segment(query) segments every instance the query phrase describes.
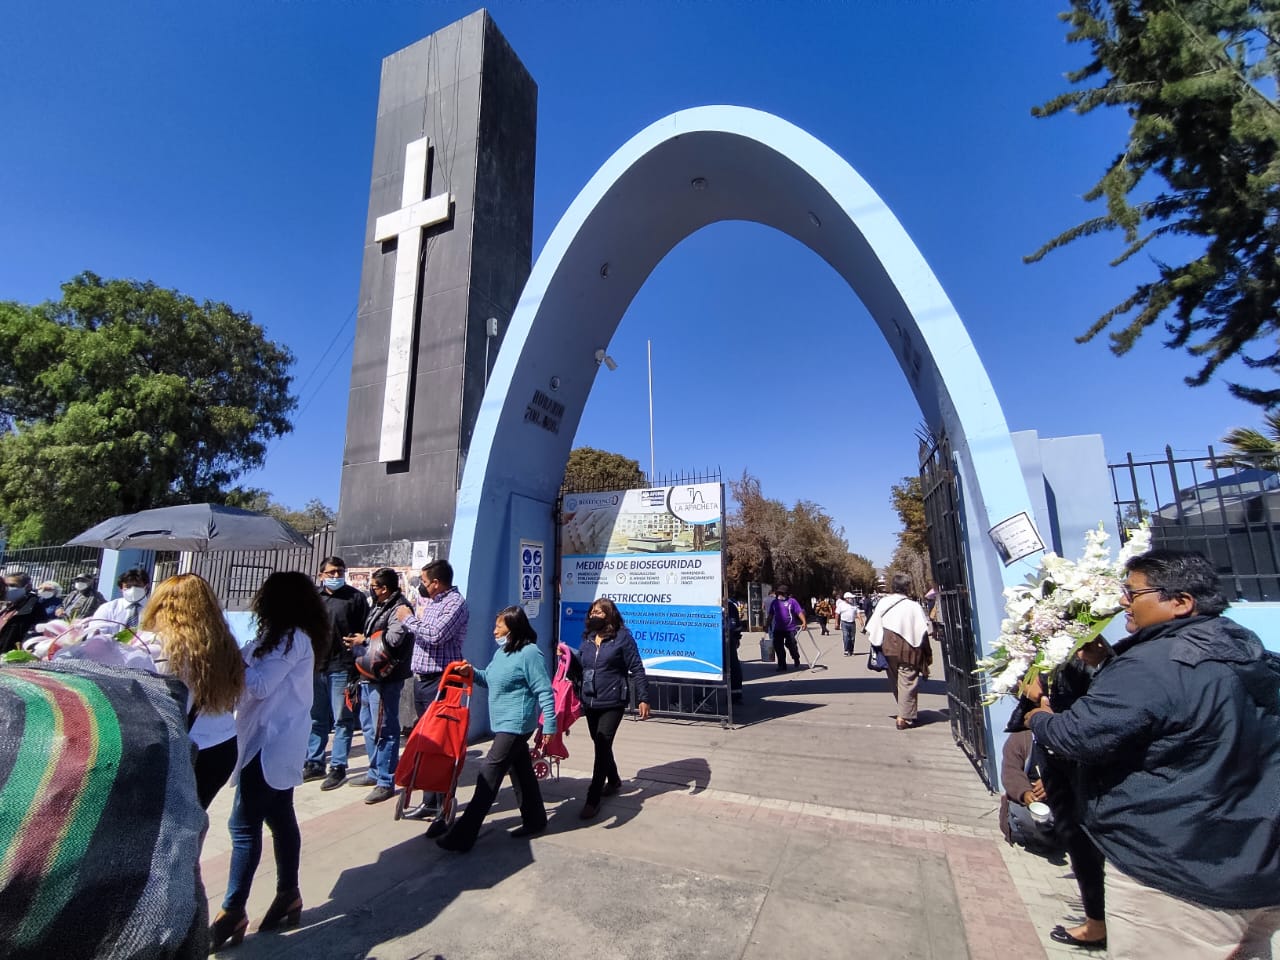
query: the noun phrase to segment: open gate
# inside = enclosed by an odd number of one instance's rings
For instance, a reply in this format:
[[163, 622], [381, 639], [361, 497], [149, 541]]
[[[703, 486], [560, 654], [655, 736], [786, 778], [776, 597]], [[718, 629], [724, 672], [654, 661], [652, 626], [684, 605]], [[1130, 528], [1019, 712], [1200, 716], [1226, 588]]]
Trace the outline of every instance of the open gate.
[[962, 520], [962, 503], [958, 477], [952, 466], [952, 456], [948, 440], [943, 436], [924, 452], [919, 468], [929, 549], [938, 605], [937, 619], [941, 624], [939, 643], [945, 670], [951, 729], [955, 741], [968, 756], [989, 788], [993, 787], [991, 773], [987, 760], [983, 710], [980, 700], [980, 687], [975, 674], [977, 655], [967, 572]]

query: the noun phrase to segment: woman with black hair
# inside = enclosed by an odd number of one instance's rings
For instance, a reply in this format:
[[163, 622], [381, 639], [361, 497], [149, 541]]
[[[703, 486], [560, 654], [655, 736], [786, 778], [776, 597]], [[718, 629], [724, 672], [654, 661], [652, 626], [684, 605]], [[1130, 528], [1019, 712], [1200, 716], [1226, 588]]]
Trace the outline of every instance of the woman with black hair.
[[536, 646], [537, 635], [522, 608], [514, 606], [503, 609], [495, 619], [494, 640], [501, 646], [486, 669], [466, 664], [461, 675], [470, 670], [477, 683], [488, 688], [490, 723], [495, 738], [480, 769], [472, 801], [446, 834], [435, 841], [444, 849], [463, 853], [473, 846], [483, 821], [495, 799], [504, 776], [509, 772], [523, 824], [510, 834], [514, 837], [534, 836], [546, 828], [547, 816], [529, 752], [529, 740], [538, 726], [539, 711], [543, 717], [543, 732], [547, 737], [557, 733], [554, 698], [545, 659]]
[[596, 815], [602, 796], [615, 794], [622, 785], [613, 753], [613, 742], [629, 699], [628, 678], [635, 680], [639, 719], [646, 720], [650, 714], [646, 675], [635, 641], [612, 600], [600, 597], [589, 608], [579, 655], [583, 670], [581, 699], [595, 751], [592, 777], [580, 818], [589, 819]]
[[324, 664], [330, 642], [328, 618], [310, 578], [299, 572], [271, 573], [251, 603], [258, 624], [255, 639], [244, 648], [244, 691], [235, 721], [239, 752], [233, 780], [238, 785], [229, 823], [232, 845], [228, 887], [222, 908], [210, 928], [211, 949], [216, 950], [225, 943], [240, 944], [248, 928], [246, 904], [262, 850], [262, 824], [271, 828], [276, 863], [277, 893], [259, 927], [260, 932], [297, 924], [303, 907], [298, 884], [301, 837], [293, 805], [293, 788], [302, 782], [301, 771], [307, 748], [316, 664]]

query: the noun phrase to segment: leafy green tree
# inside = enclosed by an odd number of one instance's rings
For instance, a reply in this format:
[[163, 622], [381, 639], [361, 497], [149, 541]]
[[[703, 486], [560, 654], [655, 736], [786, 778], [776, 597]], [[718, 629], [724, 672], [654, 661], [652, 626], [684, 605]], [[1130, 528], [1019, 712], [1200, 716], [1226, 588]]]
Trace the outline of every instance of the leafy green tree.
[[801, 500], [789, 509], [780, 501], [764, 496], [758, 479], [744, 472], [742, 479], [728, 483], [736, 508], [727, 516], [725, 558], [726, 581], [735, 589], [743, 590], [747, 582], [789, 583], [798, 598], [841, 592], [851, 584], [849, 564], [851, 556], [841, 530], [836, 528], [831, 517], [816, 503]]
[[900, 483], [891, 486], [891, 503], [902, 524], [895, 552], [885, 572], [887, 580], [895, 570], [901, 570], [911, 575], [922, 595], [930, 577], [929, 549], [923, 493], [920, 476], [904, 476]]
[[588, 447], [578, 447], [570, 451], [561, 490], [578, 492], [633, 489], [647, 486], [646, 478], [637, 461], [619, 454]]
[[[1066, 92], [1032, 111], [1043, 118], [1069, 109], [1082, 115], [1102, 106], [1123, 107], [1132, 119], [1128, 140], [1084, 199], [1105, 202], [1105, 212], [1061, 233], [1026, 259], [1031, 262], [1072, 241], [1106, 231], [1120, 231], [1126, 245], [1112, 265], [1123, 263], [1159, 238], [1182, 237], [1178, 252], [1192, 245], [1196, 255], [1181, 264], [1152, 259], [1155, 275], [1105, 314], [1078, 340], [1087, 341], [1123, 317], [1124, 327], [1110, 334], [1112, 352], [1124, 355], [1146, 329], [1162, 318], [1173, 348], [1185, 348], [1204, 363], [1187, 384], [1204, 385], [1224, 362], [1239, 353], [1248, 367], [1274, 373], [1280, 370], [1276, 333], [1280, 328], [1280, 231], [1275, 227], [1280, 206], [1280, 110], [1275, 97], [1280, 65], [1280, 5], [1274, 0], [1070, 0], [1070, 9], [1059, 16], [1070, 25], [1067, 41], [1088, 45], [1092, 55], [1085, 67], [1066, 75], [1071, 84], [1086, 87]], [[1280, 389], [1229, 384], [1235, 396], [1266, 407], [1280, 402]], [[1241, 352], [1255, 340], [1264, 348], [1258, 357]]]
[[900, 540], [895, 552], [883, 571], [884, 581], [890, 581], [894, 572], [904, 572], [912, 579], [914, 597], [920, 598], [927, 592], [931, 579], [928, 554], [916, 550]]
[[63, 285], [61, 300], [32, 306], [0, 301], [0, 418], [6, 431], [0, 438], [0, 519], [15, 544], [67, 538], [107, 516], [175, 503], [225, 501], [237, 476], [263, 463], [268, 440], [291, 430], [290, 350], [267, 339], [249, 315], [217, 301], [200, 303], [182, 293], [131, 280], [105, 280], [86, 272]]
[[[844, 569], [844, 583], [846, 588], [863, 593], [870, 593], [876, 588], [877, 571], [873, 563], [864, 556], [852, 552], [847, 554]], [[840, 584], [837, 584], [837, 592], [845, 592], [839, 589]]]
[[237, 492], [228, 496], [227, 501], [230, 505], [270, 515], [288, 524], [305, 536], [324, 529], [336, 522], [336, 512], [317, 498], [310, 499], [301, 510], [294, 510], [277, 502], [265, 491], [257, 489], [250, 489]]

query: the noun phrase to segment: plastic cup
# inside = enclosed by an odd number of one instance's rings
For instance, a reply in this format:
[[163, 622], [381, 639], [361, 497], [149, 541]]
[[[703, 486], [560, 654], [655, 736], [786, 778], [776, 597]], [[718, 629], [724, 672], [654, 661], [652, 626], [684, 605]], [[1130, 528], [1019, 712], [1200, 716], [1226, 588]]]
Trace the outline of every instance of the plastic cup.
[[1028, 805], [1028, 810], [1034, 821], [1041, 824], [1048, 823], [1051, 818], [1051, 812], [1049, 806], [1042, 802], [1033, 802]]

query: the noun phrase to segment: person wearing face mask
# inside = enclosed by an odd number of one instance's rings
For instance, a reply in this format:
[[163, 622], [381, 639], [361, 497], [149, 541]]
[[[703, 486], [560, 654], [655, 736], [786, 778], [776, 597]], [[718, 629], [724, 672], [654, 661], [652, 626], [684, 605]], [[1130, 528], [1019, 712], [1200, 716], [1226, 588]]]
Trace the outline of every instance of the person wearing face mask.
[[[411, 668], [414, 675], [413, 699], [416, 714], [420, 719], [435, 698], [444, 669], [452, 662], [463, 659], [462, 647], [469, 621], [469, 608], [461, 593], [453, 584], [453, 568], [445, 559], [431, 561], [421, 568], [418, 589], [419, 595], [427, 601], [420, 613], [401, 607], [395, 614], [413, 638], [414, 644], [411, 660]], [[442, 810], [439, 794], [427, 794], [420, 805], [404, 813], [407, 819], [435, 818], [426, 834], [434, 839], [444, 833], [448, 826], [439, 816]]]
[[121, 597], [104, 603], [94, 611], [93, 618], [99, 620], [113, 621], [119, 624], [121, 628], [137, 630], [141, 622], [142, 612], [150, 587], [149, 574], [144, 569], [134, 568], [123, 573], [117, 582], [122, 593]]
[[617, 794], [622, 783], [613, 753], [613, 743], [629, 698], [628, 678], [635, 681], [639, 720], [648, 720], [650, 711], [645, 670], [634, 639], [612, 599], [600, 598], [594, 602], [588, 612], [579, 655], [583, 671], [581, 701], [595, 750], [593, 773], [584, 805], [579, 815], [582, 820], [596, 816], [602, 796]]
[[72, 593], [64, 598], [60, 607], [56, 612], [57, 617], [73, 621], [80, 618], [89, 616], [105, 602], [105, 598], [96, 590], [93, 580], [87, 576], [77, 576], [72, 582]]
[[[349, 756], [356, 718], [346, 701], [347, 684], [355, 675], [352, 651], [339, 639], [362, 631], [369, 612], [369, 604], [365, 594], [347, 582], [345, 561], [340, 556], [330, 556], [323, 559], [320, 567], [318, 595], [327, 615], [333, 641], [327, 661], [315, 675], [311, 733], [303, 773], [303, 781], [322, 780], [321, 790], [332, 790], [345, 783]], [[325, 752], [331, 730], [333, 741], [328, 774], [325, 767]]]
[[30, 575], [20, 571], [11, 571], [4, 574], [6, 591], [4, 603], [0, 605], [0, 653], [19, 647], [35, 627], [47, 620], [40, 598], [32, 591]]
[[465, 664], [460, 675], [474, 674], [475, 682], [488, 688], [490, 723], [495, 738], [479, 771], [472, 801], [448, 831], [436, 841], [444, 849], [462, 853], [472, 848], [482, 824], [499, 791], [503, 777], [509, 772], [521, 818], [521, 826], [510, 834], [516, 838], [540, 834], [547, 826], [547, 815], [530, 756], [529, 741], [538, 726], [539, 712], [544, 718], [543, 734], [549, 737], [557, 733], [554, 696], [545, 659], [537, 646], [537, 635], [522, 607], [514, 606], [503, 609], [496, 618], [493, 635], [499, 647], [487, 669]]
[[57, 611], [62, 607], [62, 588], [56, 581], [46, 580], [38, 585], [37, 592], [46, 620], [51, 620], [58, 616]]

